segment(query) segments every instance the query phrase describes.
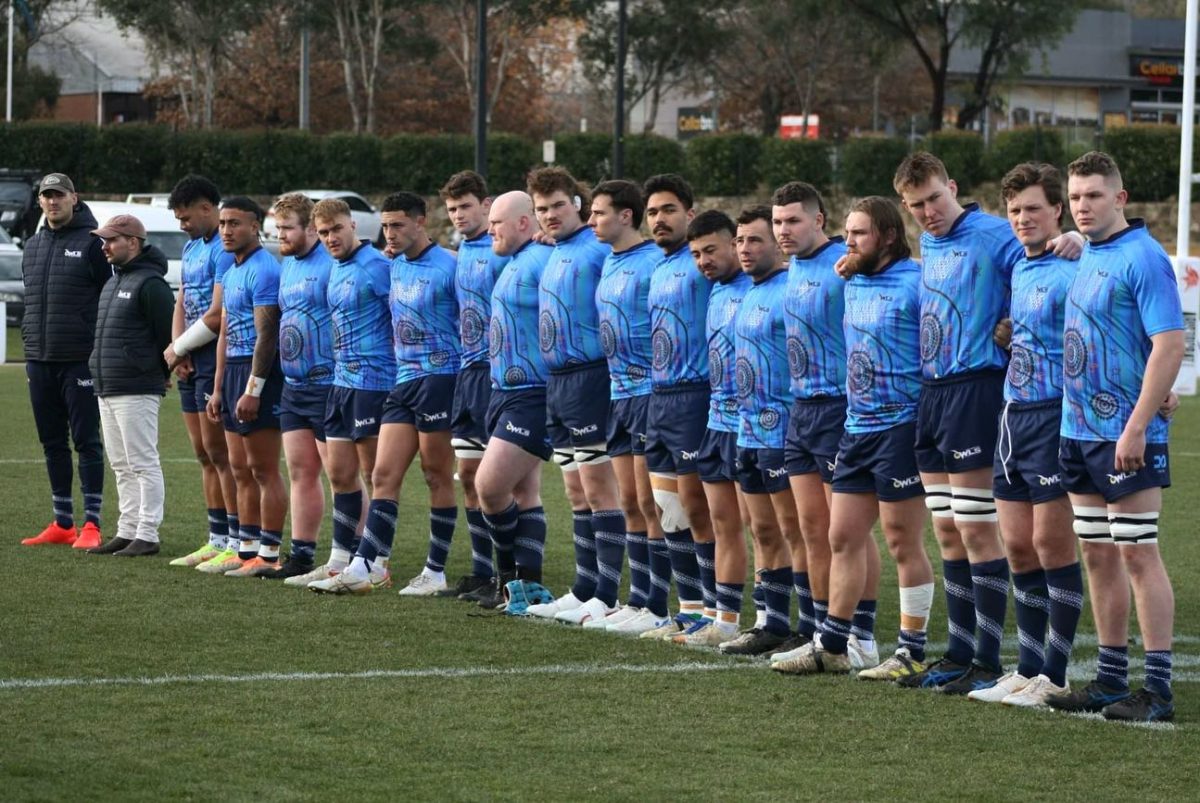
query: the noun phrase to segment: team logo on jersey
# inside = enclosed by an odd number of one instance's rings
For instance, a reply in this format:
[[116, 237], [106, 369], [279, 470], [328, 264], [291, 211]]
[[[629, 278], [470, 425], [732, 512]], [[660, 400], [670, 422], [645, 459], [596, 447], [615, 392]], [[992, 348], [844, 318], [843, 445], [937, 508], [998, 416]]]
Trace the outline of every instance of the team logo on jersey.
[[901, 489], [918, 485], [920, 482], [920, 475], [917, 475], [902, 479], [892, 478], [892, 484], [894, 489]]
[[835, 472], [837, 464], [837, 459], [835, 456], [835, 460], [831, 462], [826, 460], [826, 467], [829, 472]]
[[982, 450], [980, 446], [973, 446], [963, 450], [951, 450], [953, 459], [958, 460], [962, 460], [981, 454]]
[[698, 458], [699, 450], [690, 451], [686, 450], [681, 450], [680, 455], [681, 459], [687, 461], [694, 460]]
[[507, 432], [523, 437], [530, 437], [530, 430], [516, 426], [510, 421], [506, 423], [505, 428]]
[[376, 417], [369, 417], [364, 419], [354, 419], [354, 424], [355, 428], [362, 428], [376, 425]]
[[441, 411], [436, 413], [429, 414], [421, 413], [422, 420], [428, 423], [448, 419], [448, 413], [445, 411]]
[[1038, 474], [1037, 476], [1039, 485], [1043, 487], [1052, 486], [1059, 484], [1060, 480], [1059, 474], [1055, 474], [1049, 477]]
[[117, 297], [123, 299], [132, 299], [132, 291], [122, 290], [117, 292]]
[[772, 479], [776, 479], [786, 475], [787, 469], [783, 468], [772, 469], [768, 468], [766, 471], [767, 476]]
[[1106, 474], [1110, 485], [1117, 485], [1129, 478], [1134, 477], [1137, 472], [1123, 472], [1116, 474]]
[[81, 250], [73, 251], [69, 249], [64, 249], [63, 257], [77, 258], [81, 258], [83, 254]]
[[598, 431], [598, 426], [595, 424], [590, 424], [582, 428], [569, 427], [572, 435], [578, 437], [594, 433]]

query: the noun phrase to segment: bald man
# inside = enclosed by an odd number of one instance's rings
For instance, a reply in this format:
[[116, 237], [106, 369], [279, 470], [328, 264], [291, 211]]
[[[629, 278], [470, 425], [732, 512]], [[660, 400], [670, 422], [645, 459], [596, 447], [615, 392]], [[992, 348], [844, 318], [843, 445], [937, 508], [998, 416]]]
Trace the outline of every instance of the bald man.
[[541, 586], [542, 555], [547, 528], [540, 495], [541, 462], [550, 458], [552, 451], [546, 424], [546, 390], [548, 371], [539, 346], [538, 290], [541, 276], [553, 249], [532, 240], [538, 228], [530, 195], [517, 191], [498, 196], [489, 210], [489, 230], [495, 255], [510, 258], [494, 285], [489, 333], [489, 349], [492, 389], [486, 423], [490, 435], [476, 478], [476, 491], [495, 546], [497, 574], [491, 594], [481, 599], [480, 606], [496, 608], [508, 599], [507, 614], [523, 615], [528, 605], [553, 601], [553, 596]]

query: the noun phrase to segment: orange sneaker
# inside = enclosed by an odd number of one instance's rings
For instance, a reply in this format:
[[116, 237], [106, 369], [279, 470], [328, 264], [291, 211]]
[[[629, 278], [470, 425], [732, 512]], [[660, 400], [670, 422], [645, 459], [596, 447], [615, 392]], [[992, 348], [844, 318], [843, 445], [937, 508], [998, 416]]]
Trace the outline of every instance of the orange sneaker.
[[71, 546], [75, 549], [89, 549], [100, 546], [103, 542], [103, 538], [100, 530], [98, 526], [91, 522], [86, 522], [80, 532], [78, 537]]
[[39, 535], [21, 540], [22, 545], [69, 544], [74, 544], [78, 534], [75, 527], [65, 528], [61, 527], [55, 522], [51, 522]]
[[260, 557], [256, 556], [255, 558], [245, 561], [239, 568], [226, 572], [224, 576], [231, 577], [257, 577], [263, 574], [274, 573], [279, 567], [278, 562], [270, 562]]

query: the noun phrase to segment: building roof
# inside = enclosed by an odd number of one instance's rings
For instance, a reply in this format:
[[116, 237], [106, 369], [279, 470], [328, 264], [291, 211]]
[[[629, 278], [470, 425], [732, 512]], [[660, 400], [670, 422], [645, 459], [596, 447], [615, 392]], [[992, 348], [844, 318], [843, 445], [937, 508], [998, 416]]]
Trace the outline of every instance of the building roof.
[[58, 75], [61, 80], [60, 95], [95, 93], [98, 88], [105, 92], [140, 93], [144, 85], [152, 76], [145, 44], [139, 34], [120, 30], [113, 19], [89, 11], [52, 34], [48, 34], [30, 49], [29, 58], [30, 62]]

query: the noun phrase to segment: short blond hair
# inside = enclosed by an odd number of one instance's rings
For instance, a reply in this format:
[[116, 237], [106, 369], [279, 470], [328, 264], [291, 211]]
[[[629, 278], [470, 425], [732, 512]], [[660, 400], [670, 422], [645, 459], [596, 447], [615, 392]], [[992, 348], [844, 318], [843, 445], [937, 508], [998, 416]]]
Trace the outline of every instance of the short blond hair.
[[938, 178], [944, 183], [949, 183], [949, 175], [943, 162], [937, 156], [925, 151], [920, 151], [909, 154], [901, 163], [894, 174], [893, 186], [897, 194], [901, 194], [907, 189], [920, 187], [933, 178]]
[[312, 207], [311, 214], [311, 219], [315, 220], [319, 219], [331, 221], [340, 216], [351, 217], [351, 211], [349, 206], [346, 201], [336, 198], [325, 198], [318, 202]]
[[295, 214], [301, 227], [306, 228], [311, 222], [315, 204], [311, 199], [301, 193], [289, 193], [279, 197], [274, 204], [274, 213], [277, 218], [283, 214]]

